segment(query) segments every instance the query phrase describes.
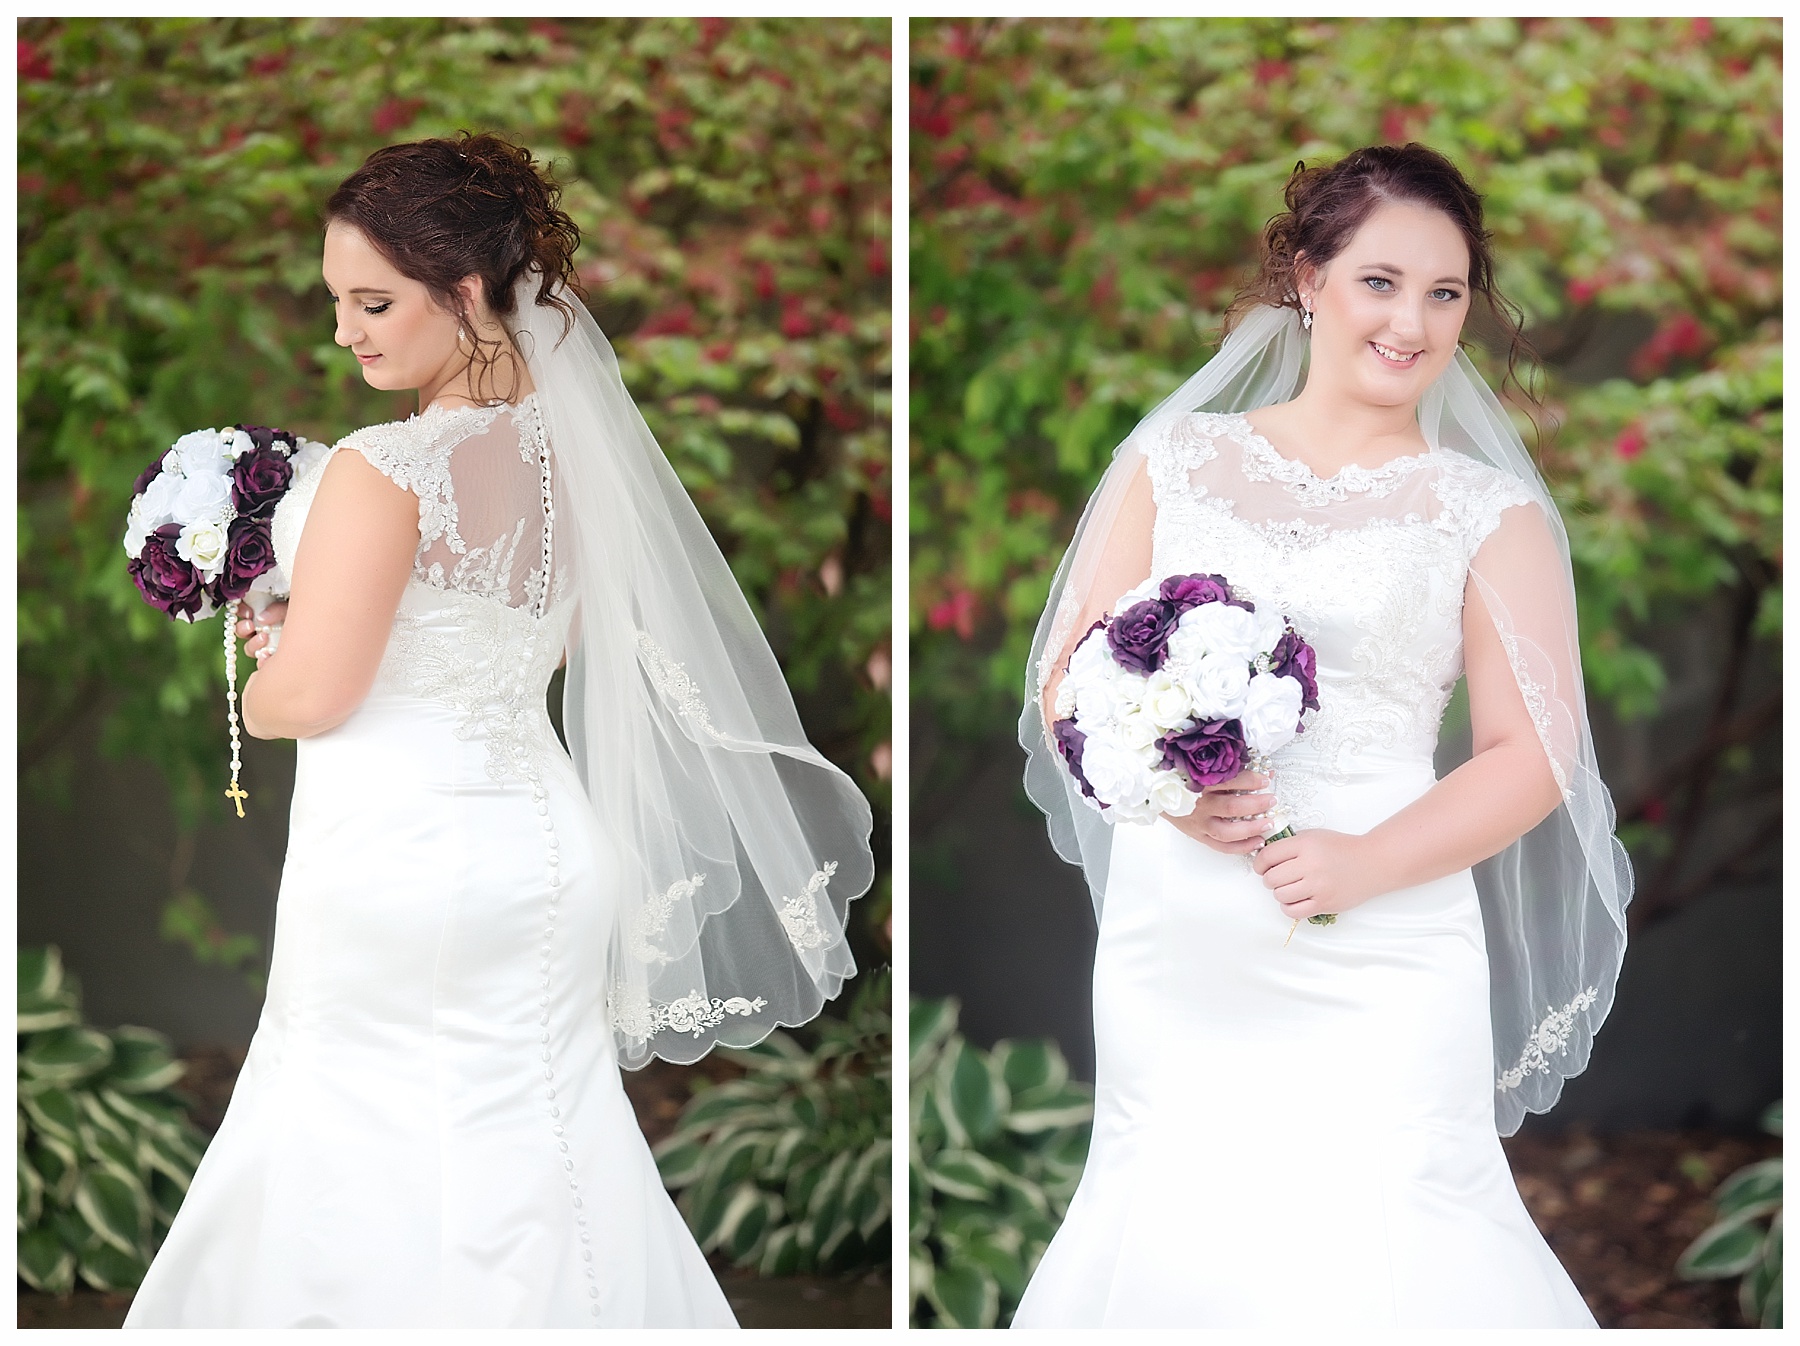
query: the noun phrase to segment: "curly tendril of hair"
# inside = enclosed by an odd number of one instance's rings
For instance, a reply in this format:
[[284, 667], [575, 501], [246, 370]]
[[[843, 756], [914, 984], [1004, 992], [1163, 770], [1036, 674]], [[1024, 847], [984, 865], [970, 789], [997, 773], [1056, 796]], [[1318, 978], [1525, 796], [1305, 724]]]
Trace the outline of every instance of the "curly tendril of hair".
[[1260, 304], [1300, 309], [1296, 271], [1300, 265], [1322, 266], [1337, 256], [1380, 204], [1387, 202], [1407, 202], [1439, 210], [1462, 231], [1470, 256], [1469, 285], [1481, 298], [1507, 342], [1507, 377], [1533, 405], [1542, 406], [1538, 397], [1518, 375], [1519, 360], [1535, 363], [1535, 353], [1523, 332], [1523, 312], [1499, 292], [1495, 284], [1491, 236], [1483, 224], [1482, 200], [1448, 157], [1414, 141], [1403, 146], [1380, 145], [1356, 149], [1332, 165], [1309, 168], [1298, 162], [1284, 189], [1286, 211], [1271, 218], [1262, 233], [1259, 272], [1228, 307], [1224, 326], [1228, 333], [1247, 312]]
[[498, 316], [510, 316], [515, 308], [514, 286], [534, 266], [542, 276], [535, 302], [560, 311], [566, 333], [575, 318], [569, 301], [555, 292], [559, 282], [574, 296], [583, 296], [572, 259], [581, 239], [577, 225], [558, 205], [562, 190], [526, 149], [492, 134], [463, 132], [454, 139], [428, 139], [378, 149], [334, 191], [326, 206], [325, 220], [355, 226], [400, 273], [426, 286], [436, 304], [456, 316], [475, 347], [468, 364], [476, 379], [487, 380], [510, 343], [480, 336], [456, 285], [470, 274], [479, 277], [487, 306]]

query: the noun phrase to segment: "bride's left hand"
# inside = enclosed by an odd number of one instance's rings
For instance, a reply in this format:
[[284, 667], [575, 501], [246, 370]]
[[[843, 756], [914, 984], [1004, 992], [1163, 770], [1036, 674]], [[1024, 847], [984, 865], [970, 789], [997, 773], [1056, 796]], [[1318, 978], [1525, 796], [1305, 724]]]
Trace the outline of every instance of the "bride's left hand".
[[1344, 912], [1375, 896], [1379, 889], [1372, 884], [1363, 837], [1322, 829], [1308, 829], [1288, 838], [1270, 842], [1251, 855], [1251, 863], [1289, 919], [1303, 919], [1319, 914]]

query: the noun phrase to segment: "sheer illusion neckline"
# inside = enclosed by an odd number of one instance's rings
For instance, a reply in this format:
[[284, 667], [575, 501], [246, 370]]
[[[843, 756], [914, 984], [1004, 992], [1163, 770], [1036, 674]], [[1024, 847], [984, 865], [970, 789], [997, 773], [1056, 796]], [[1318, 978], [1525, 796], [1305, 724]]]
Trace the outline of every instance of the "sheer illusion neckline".
[[434, 402], [407, 419], [416, 422], [423, 422], [429, 419], [447, 419], [463, 414], [478, 414], [491, 419], [504, 411], [517, 416], [535, 406], [538, 394], [535, 389], [515, 403], [502, 403], [490, 406], [451, 406]]
[[1374, 467], [1348, 464], [1328, 476], [1321, 476], [1303, 461], [1284, 455], [1264, 436], [1254, 429], [1244, 414], [1234, 413], [1225, 417], [1237, 432], [1234, 436], [1245, 451], [1247, 459], [1254, 461], [1273, 479], [1298, 488], [1328, 488], [1334, 493], [1367, 491], [1390, 483], [1435, 460], [1437, 451], [1429, 449], [1417, 454], [1400, 455]]

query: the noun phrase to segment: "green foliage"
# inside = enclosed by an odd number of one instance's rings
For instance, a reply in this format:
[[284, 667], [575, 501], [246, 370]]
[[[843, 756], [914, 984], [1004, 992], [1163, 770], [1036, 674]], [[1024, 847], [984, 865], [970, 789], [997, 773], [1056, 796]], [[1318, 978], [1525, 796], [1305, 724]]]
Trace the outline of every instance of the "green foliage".
[[262, 942], [254, 935], [227, 932], [209, 903], [198, 891], [186, 888], [164, 906], [159, 923], [159, 933], [164, 940], [181, 945], [203, 966], [219, 966], [239, 973], [251, 989], [259, 993], [265, 988], [261, 970]]
[[18, 956], [18, 1266], [20, 1276], [35, 1289], [60, 1296], [69, 1293], [77, 1276], [98, 1291], [133, 1289], [141, 1280], [185, 1193], [207, 1143], [171, 1090], [184, 1071], [161, 1033], [125, 1026], [103, 1033], [81, 1023], [79, 987], [64, 971], [58, 948], [20, 949]]
[[[1143, 413], [1213, 353], [1224, 308], [1254, 270], [1256, 241], [1297, 159], [1325, 162], [1360, 144], [1418, 139], [1450, 154], [1485, 195], [1503, 291], [1526, 309], [1550, 423], [1541, 460], [1572, 537], [1588, 687], [1626, 716], [1656, 708], [1664, 672], [1632, 632], [1738, 590], [1772, 648], [1780, 632], [1781, 362], [1781, 25], [1774, 19], [1285, 19], [915, 20], [912, 51], [912, 630], [915, 701], [953, 748], [1015, 715], [1027, 649], [1058, 558], [1112, 449]], [[1496, 384], [1507, 369], [1472, 323], [1472, 357]], [[938, 785], [930, 760], [914, 762], [922, 791]]]
[[[1725, 1180], [1712, 1197], [1720, 1217], [1683, 1252], [1676, 1265], [1677, 1274], [1687, 1280], [1740, 1278], [1740, 1307], [1748, 1325], [1779, 1329], [1782, 1325], [1782, 1158], [1776, 1157], [1743, 1167]], [[1778, 1100], [1763, 1117], [1765, 1130], [1781, 1135], [1782, 1104]]]
[[1009, 1325], [1026, 1284], [1066, 1212], [1086, 1160], [1093, 1108], [1091, 1088], [1069, 1080], [1066, 1062], [1052, 1040], [999, 1041], [990, 1053], [973, 1046], [957, 1031], [957, 1001], [915, 998], [911, 1003], [910, 1173], [911, 1177], [910, 1272], [913, 1326], [980, 1328]]
[[320, 209], [333, 187], [379, 145], [471, 128], [516, 136], [554, 166], [585, 240], [577, 259], [597, 317], [616, 343], [625, 379], [742, 582], [800, 695], [812, 737], [882, 804], [886, 786], [869, 755], [889, 737], [885, 666], [889, 619], [889, 26], [887, 20], [25, 19], [19, 30], [19, 624], [24, 763], [44, 787], [69, 786], [69, 729], [100, 700], [107, 748], [145, 755], [164, 767], [189, 822], [212, 794], [225, 740], [216, 627], [174, 624], [142, 603], [126, 576], [120, 539], [133, 478], [184, 430], [247, 420], [286, 426], [323, 440], [413, 411], [412, 398], [368, 390], [348, 353], [336, 348], [319, 270]]
[[672, 1134], [655, 1148], [660, 1171], [701, 1248], [765, 1275], [850, 1272], [888, 1266], [891, 1222], [892, 1043], [889, 976], [865, 975], [845, 1021], [825, 1016], [814, 1022], [819, 1041], [810, 1053], [779, 1029], [752, 1049], [720, 1051], [749, 1070], [744, 1078], [702, 1088], [685, 1107]]

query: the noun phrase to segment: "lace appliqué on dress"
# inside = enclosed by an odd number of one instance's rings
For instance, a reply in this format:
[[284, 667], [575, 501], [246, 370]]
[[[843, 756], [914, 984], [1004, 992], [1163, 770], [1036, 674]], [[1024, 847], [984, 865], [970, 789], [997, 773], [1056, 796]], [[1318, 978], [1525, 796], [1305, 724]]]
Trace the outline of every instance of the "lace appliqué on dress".
[[608, 1012], [616, 1031], [629, 1040], [645, 1040], [664, 1030], [698, 1036], [722, 1023], [727, 1016], [749, 1017], [766, 1009], [767, 1001], [761, 997], [708, 998], [697, 991], [668, 1003], [653, 1003], [642, 995], [621, 994], [617, 984], [607, 998]]
[[552, 734], [543, 692], [561, 654], [566, 617], [543, 620], [494, 600], [446, 592], [442, 601], [451, 607], [457, 632], [439, 630], [439, 614], [428, 619], [403, 608], [397, 615], [378, 677], [381, 684], [451, 707], [461, 715], [455, 733], [462, 739], [487, 738], [489, 776], [498, 781], [528, 779], [541, 768]]
[[800, 893], [783, 900], [779, 917], [792, 946], [800, 952], [823, 948], [835, 942], [836, 936], [822, 927], [818, 917], [817, 897], [825, 888], [838, 869], [837, 861], [829, 861], [814, 873]]
[[1550, 1008], [1546, 1017], [1532, 1033], [1517, 1063], [1499, 1076], [1495, 1087], [1502, 1092], [1519, 1087], [1529, 1073], [1550, 1073], [1549, 1057], [1564, 1053], [1572, 1033], [1576, 1015], [1592, 1006], [1597, 998], [1597, 988], [1590, 987], [1577, 994], [1569, 1004], [1561, 1009]]
[[626, 934], [629, 951], [643, 963], [662, 964], [670, 962], [671, 956], [653, 945], [650, 940], [666, 931], [670, 918], [677, 903], [692, 896], [705, 882], [705, 873], [696, 873], [690, 878], [676, 881], [661, 893], [651, 895], [629, 924]]
[[1244, 451], [1242, 472], [1246, 480], [1258, 482], [1276, 481], [1289, 490], [1303, 506], [1315, 508], [1359, 495], [1377, 499], [1394, 491], [1410, 473], [1429, 463], [1431, 454], [1401, 456], [1372, 469], [1352, 464], [1323, 479], [1304, 463], [1284, 457], [1240, 415], [1202, 417], [1217, 424], [1211, 432], [1231, 437]]

